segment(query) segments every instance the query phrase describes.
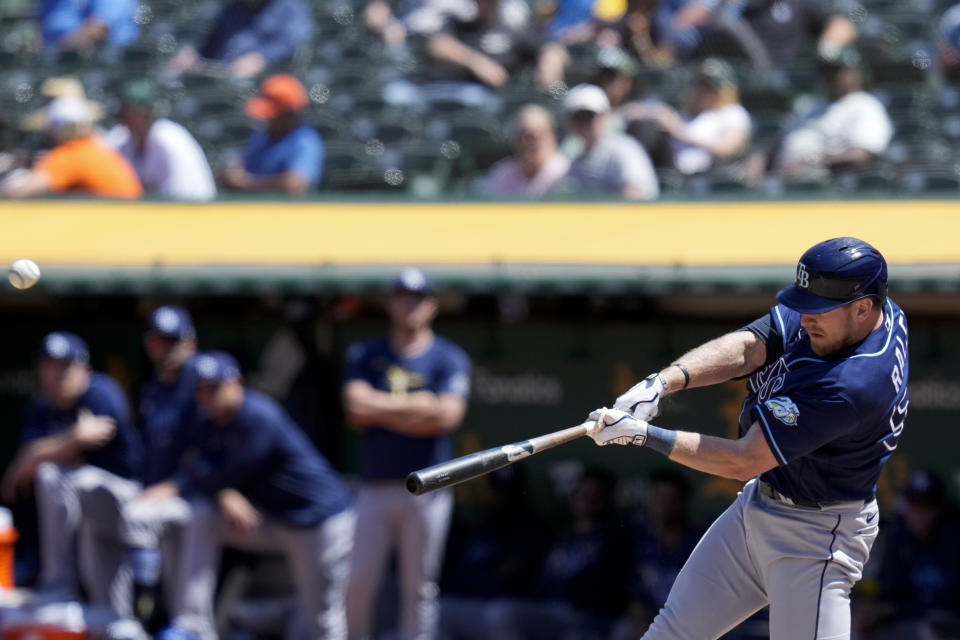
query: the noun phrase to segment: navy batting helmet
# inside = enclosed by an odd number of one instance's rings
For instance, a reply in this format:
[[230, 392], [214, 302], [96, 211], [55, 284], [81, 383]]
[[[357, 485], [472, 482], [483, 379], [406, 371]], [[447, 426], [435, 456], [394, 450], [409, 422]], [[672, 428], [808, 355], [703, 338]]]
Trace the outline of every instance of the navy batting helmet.
[[822, 242], [808, 249], [798, 261], [795, 284], [779, 291], [776, 297], [781, 304], [801, 313], [816, 314], [823, 313], [868, 296], [876, 296], [881, 302], [885, 301], [887, 292], [887, 268], [885, 260], [878, 250], [862, 240], [850, 237], [841, 237]]

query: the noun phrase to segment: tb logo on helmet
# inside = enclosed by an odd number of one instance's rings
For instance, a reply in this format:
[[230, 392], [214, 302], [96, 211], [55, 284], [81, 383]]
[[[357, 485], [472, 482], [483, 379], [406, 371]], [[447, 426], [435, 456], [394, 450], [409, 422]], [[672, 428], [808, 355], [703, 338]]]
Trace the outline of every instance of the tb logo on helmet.
[[796, 282], [799, 287], [806, 289], [809, 285], [809, 275], [803, 262], [798, 262], [797, 273], [796, 278]]

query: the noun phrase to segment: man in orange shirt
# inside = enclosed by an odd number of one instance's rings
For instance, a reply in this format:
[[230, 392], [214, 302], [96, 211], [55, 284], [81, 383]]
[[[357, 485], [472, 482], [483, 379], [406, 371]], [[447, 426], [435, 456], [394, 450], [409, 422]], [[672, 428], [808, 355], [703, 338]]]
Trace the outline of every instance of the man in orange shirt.
[[37, 162], [31, 170], [11, 174], [0, 185], [0, 196], [22, 197], [71, 191], [111, 198], [136, 199], [142, 195], [142, 186], [134, 170], [124, 158], [96, 135], [94, 128], [94, 113], [86, 101], [76, 97], [61, 97], [52, 101], [46, 109], [51, 136], [57, 145]]

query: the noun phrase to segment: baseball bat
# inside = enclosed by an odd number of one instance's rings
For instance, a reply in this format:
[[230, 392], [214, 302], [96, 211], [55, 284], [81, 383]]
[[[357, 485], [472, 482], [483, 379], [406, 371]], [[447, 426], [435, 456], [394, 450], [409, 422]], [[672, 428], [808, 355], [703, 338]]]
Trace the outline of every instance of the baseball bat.
[[526, 440], [488, 449], [456, 458], [436, 465], [412, 472], [406, 478], [406, 487], [413, 495], [421, 495], [439, 489], [451, 486], [483, 475], [540, 452], [571, 441], [586, 435], [594, 421], [587, 421], [579, 425], [556, 431]]

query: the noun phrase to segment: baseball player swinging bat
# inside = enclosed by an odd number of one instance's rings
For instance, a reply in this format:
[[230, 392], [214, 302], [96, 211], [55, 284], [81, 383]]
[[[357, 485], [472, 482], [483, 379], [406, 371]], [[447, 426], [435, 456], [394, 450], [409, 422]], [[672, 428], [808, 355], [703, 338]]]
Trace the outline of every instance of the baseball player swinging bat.
[[574, 440], [587, 434], [596, 421], [588, 420], [582, 424], [514, 443], [492, 448], [463, 456], [436, 465], [412, 472], [406, 477], [406, 487], [412, 494], [419, 495], [464, 482], [503, 467], [540, 452]]

